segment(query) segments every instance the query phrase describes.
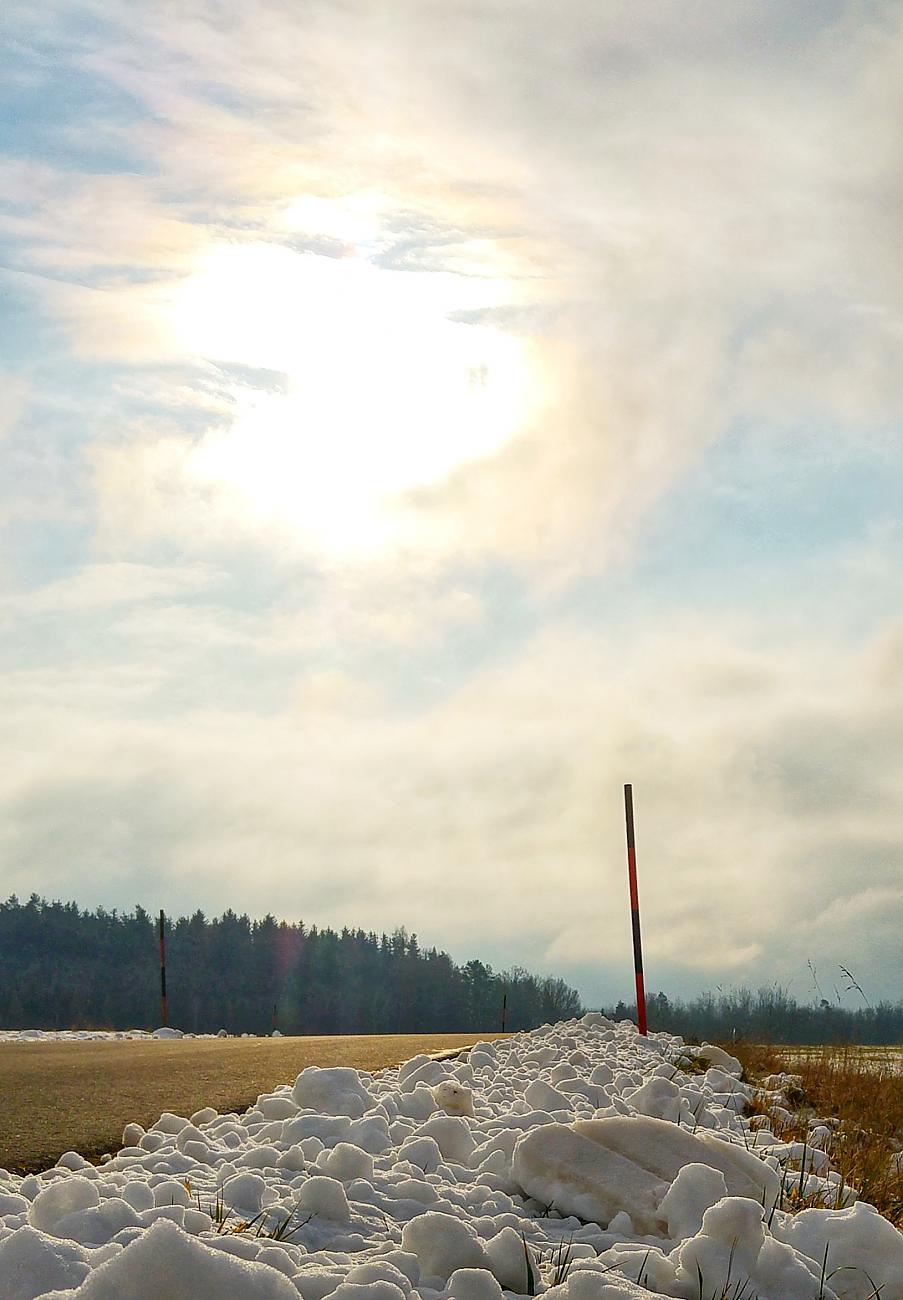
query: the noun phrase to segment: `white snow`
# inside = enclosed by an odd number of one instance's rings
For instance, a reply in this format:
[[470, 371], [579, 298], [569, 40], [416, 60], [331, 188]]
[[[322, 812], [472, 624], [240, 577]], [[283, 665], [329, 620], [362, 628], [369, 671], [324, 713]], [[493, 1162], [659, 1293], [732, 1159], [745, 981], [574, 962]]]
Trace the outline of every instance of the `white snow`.
[[[23, 1179], [0, 1169], [0, 1300], [288, 1300], [489, 1300], [540, 1293], [552, 1300], [629, 1300], [656, 1294], [690, 1300], [711, 1296], [761, 1300], [868, 1300], [903, 1300], [903, 1235], [863, 1202], [790, 1214], [781, 1207], [782, 1164], [795, 1171], [804, 1158], [806, 1191], [835, 1205], [841, 1190], [830, 1163], [832, 1126], [813, 1126], [814, 1144], [782, 1143], [742, 1111], [751, 1094], [733, 1057], [709, 1045], [697, 1050], [664, 1033], [641, 1038], [629, 1022], [614, 1024], [597, 1014], [477, 1046], [453, 1061], [418, 1057], [399, 1068], [368, 1075], [349, 1069], [310, 1069], [261, 1098], [242, 1116], [204, 1108], [187, 1117], [166, 1113], [148, 1128], [127, 1124], [122, 1151], [96, 1168], [71, 1151], [52, 1169]], [[704, 1075], [684, 1073], [677, 1064], [695, 1054], [709, 1066]], [[41, 1041], [37, 1031], [22, 1031], [6, 1041]], [[772, 1101], [780, 1105], [784, 1079], [774, 1079]]]
[[107, 1041], [151, 1041], [187, 1039], [208, 1039], [218, 1037], [230, 1037], [225, 1030], [220, 1030], [217, 1034], [189, 1033], [175, 1028], [161, 1027], [153, 1031], [134, 1029], [119, 1031], [97, 1030], [75, 1030], [57, 1031], [33, 1029], [17, 1030], [0, 1030], [0, 1043]]

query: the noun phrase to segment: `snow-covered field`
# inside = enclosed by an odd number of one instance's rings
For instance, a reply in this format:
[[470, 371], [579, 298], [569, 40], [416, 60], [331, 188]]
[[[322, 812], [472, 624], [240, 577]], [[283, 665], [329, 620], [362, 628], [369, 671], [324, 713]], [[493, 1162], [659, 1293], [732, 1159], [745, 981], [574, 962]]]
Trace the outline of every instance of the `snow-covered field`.
[[[551, 1300], [612, 1300], [656, 1294], [699, 1300], [903, 1300], [903, 1234], [841, 1185], [830, 1164], [831, 1125], [814, 1123], [809, 1144], [785, 1144], [741, 1116], [751, 1089], [739, 1081], [739, 1065], [716, 1049], [692, 1049], [670, 1035], [638, 1036], [633, 1026], [591, 1013], [582, 1019], [476, 1046], [457, 1060], [437, 1062], [423, 1056], [375, 1075], [311, 1067], [239, 1116], [203, 1110], [188, 1118], [164, 1114], [149, 1131], [129, 1124], [121, 1152], [96, 1169], [71, 1152], [52, 1170], [22, 1178], [0, 1171], [0, 1300], [298, 1300], [490, 1300], [543, 1293]], [[791, 1175], [795, 1187], [845, 1208], [785, 1212], [780, 1206], [789, 1174], [804, 1156], [810, 1171]], [[700, 1053], [709, 1067], [704, 1074], [686, 1073], [679, 1065]], [[777, 1106], [783, 1077], [771, 1081]]]
[[15, 1030], [0, 1030], [0, 1043], [112, 1041], [136, 1041], [184, 1039], [207, 1039], [227, 1036], [224, 1030], [217, 1034], [190, 1034], [174, 1028], [160, 1028], [153, 1031], [134, 1029], [120, 1031], [86, 1030], [49, 1031], [37, 1029]]

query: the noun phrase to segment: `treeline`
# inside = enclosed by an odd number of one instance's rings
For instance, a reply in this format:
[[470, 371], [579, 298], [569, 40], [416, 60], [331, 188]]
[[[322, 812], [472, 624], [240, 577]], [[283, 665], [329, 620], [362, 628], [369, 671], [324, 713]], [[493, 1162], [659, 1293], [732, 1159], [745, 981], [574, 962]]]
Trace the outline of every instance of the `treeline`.
[[[559, 979], [533, 976], [519, 967], [500, 973], [477, 959], [457, 966], [445, 951], [420, 947], [416, 937], [399, 928], [391, 936], [343, 928], [342, 932], [275, 920], [271, 915], [257, 921], [230, 911], [209, 920], [201, 911], [165, 924], [170, 1024], [191, 1032], [269, 1033], [275, 1024], [283, 1034], [488, 1031], [500, 1028], [503, 997], [507, 998], [507, 1028], [521, 1030], [583, 1013], [578, 993]], [[0, 1028], [154, 1028], [160, 1024], [159, 957], [156, 920], [140, 906], [128, 913], [80, 910], [76, 903], [49, 902], [34, 895], [24, 905], [14, 896], [0, 906]]]
[[[703, 994], [689, 1001], [671, 1000], [663, 993], [656, 993], [647, 999], [648, 1028], [675, 1033], [686, 1039], [728, 1041], [739, 1038], [775, 1044], [843, 1044], [887, 1045], [903, 1043], [903, 1002], [892, 1003], [885, 1001], [848, 1008], [823, 998], [814, 1004], [799, 1003], [785, 988], [774, 986], [751, 990], [743, 987], [725, 992]], [[635, 1018], [635, 1005], [620, 1003], [604, 1012], [613, 1019]]]

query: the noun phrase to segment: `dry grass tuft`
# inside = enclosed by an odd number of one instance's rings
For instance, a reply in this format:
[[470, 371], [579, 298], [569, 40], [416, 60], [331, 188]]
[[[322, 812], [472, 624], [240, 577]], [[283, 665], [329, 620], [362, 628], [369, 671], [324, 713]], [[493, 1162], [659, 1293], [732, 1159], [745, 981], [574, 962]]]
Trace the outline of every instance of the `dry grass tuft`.
[[[851, 1045], [804, 1048], [779, 1048], [756, 1044], [736, 1043], [725, 1046], [742, 1062], [747, 1080], [757, 1083], [770, 1074], [789, 1072], [800, 1077], [799, 1089], [785, 1090], [794, 1109], [790, 1119], [775, 1117], [764, 1098], [757, 1098], [750, 1104], [749, 1113], [767, 1116], [773, 1132], [783, 1140], [805, 1141], [814, 1117], [836, 1122], [836, 1130], [829, 1152], [833, 1167], [841, 1174], [844, 1183], [857, 1189], [861, 1200], [870, 1202], [896, 1226], [903, 1228], [903, 1166], [891, 1164], [893, 1155], [903, 1149], [903, 1080], [899, 1051], [866, 1049]], [[804, 1208], [805, 1198], [800, 1197], [798, 1208]]]

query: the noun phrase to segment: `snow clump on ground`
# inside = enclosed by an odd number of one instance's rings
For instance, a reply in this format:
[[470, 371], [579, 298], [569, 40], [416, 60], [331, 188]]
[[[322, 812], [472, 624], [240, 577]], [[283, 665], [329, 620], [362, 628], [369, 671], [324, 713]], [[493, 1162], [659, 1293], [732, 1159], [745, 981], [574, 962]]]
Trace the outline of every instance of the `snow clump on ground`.
[[[667, 1033], [640, 1037], [632, 1024], [590, 1013], [583, 1018], [475, 1046], [452, 1061], [417, 1057], [400, 1067], [370, 1075], [347, 1069], [307, 1069], [238, 1116], [206, 1108], [188, 1117], [164, 1114], [149, 1130], [129, 1123], [121, 1152], [96, 1168], [71, 1151], [45, 1173], [19, 1177], [0, 1169], [0, 1298], [6, 1300], [372, 1300], [492, 1300], [541, 1294], [551, 1300], [634, 1300], [651, 1295], [712, 1300], [903, 1300], [903, 1235], [841, 1183], [824, 1150], [779, 1141], [757, 1118], [755, 1129], [743, 1113], [754, 1089], [740, 1080], [740, 1063], [715, 1047], [691, 1048]], [[793, 1214], [784, 1208], [789, 1170], [813, 1207]], [[769, 1098], [780, 1106], [782, 1079], [774, 1079]]]

